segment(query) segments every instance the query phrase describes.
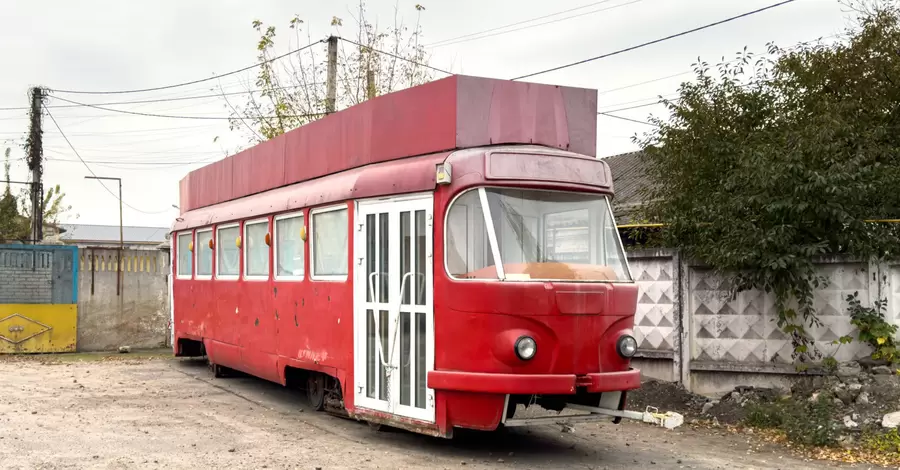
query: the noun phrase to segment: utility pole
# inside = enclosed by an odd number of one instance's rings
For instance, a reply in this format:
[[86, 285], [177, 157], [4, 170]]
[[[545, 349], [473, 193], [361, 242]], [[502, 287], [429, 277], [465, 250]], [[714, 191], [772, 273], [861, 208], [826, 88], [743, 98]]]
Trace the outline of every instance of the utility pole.
[[[121, 178], [113, 177], [85, 176], [85, 179], [107, 180], [116, 181], [118, 182], [119, 201], [120, 229], [120, 239], [118, 260], [117, 267], [117, 296], [120, 296], [122, 281], [122, 269], [124, 250], [123, 223], [123, 210], [122, 187], [122, 182]], [[120, 308], [121, 306], [121, 298], [120, 300]]]
[[335, 112], [336, 102], [336, 90], [337, 68], [337, 49], [338, 37], [334, 36], [330, 36], [327, 41], [327, 67], [326, 90], [326, 115]]
[[43, 239], [43, 196], [42, 173], [42, 116], [43, 90], [39, 87], [33, 87], [30, 92], [31, 101], [30, 118], [30, 127], [26, 145], [28, 166], [32, 174], [31, 195], [31, 210], [32, 214], [31, 235], [32, 243], [36, 244]]
[[374, 71], [372, 70], [370, 65], [367, 65], [366, 77], [367, 81], [367, 99], [371, 99], [375, 98], [376, 94], [375, 81]]

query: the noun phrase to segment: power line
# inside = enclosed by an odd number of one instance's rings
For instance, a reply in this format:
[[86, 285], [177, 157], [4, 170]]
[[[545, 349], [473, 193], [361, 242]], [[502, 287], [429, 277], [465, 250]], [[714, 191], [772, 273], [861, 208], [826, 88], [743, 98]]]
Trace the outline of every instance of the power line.
[[459, 39], [465, 38], [499, 30], [504, 29], [508, 27], [515, 26], [535, 21], [586, 8], [606, 3], [613, 0], [604, 0], [553, 13], [546, 15], [525, 20], [477, 32], [437, 41], [423, 47], [438, 47], [444, 43], [453, 42]]
[[664, 103], [660, 101], [656, 101], [658, 102], [646, 103], [644, 104], [620, 108], [603, 111], [603, 113], [610, 113], [623, 111], [636, 109], [663, 104]]
[[[58, 123], [53, 116], [49, 109], [44, 109], [53, 122], [60, 134], [65, 140], [69, 147], [72, 151], [84, 165], [89, 172], [96, 178], [97, 176], [76, 150], [71, 142], [62, 130]], [[105, 189], [116, 199], [120, 201], [124, 205], [131, 209], [144, 214], [151, 215], [166, 213], [168, 210], [153, 212], [144, 211], [136, 208], [126, 203], [121, 199], [101, 181], [99, 181], [101, 185]]]
[[597, 60], [613, 56], [638, 49], [706, 29], [732, 21], [752, 15], [790, 3], [796, 0], [784, 0], [784, 1], [755, 10], [692, 29], [647, 42], [641, 44], [594, 57], [547, 69], [513, 78], [510, 80], [517, 80], [555, 71]]
[[[268, 90], [257, 89], [244, 91], [213, 94], [178, 97], [149, 99], [143, 100], [120, 101], [97, 103], [91, 103], [98, 106], [122, 105], [135, 104], [156, 103], [174, 101], [180, 101], [212, 98], [216, 98], [225, 96], [242, 95], [257, 93], [261, 93]], [[324, 82], [313, 82], [302, 85], [282, 87], [271, 87], [274, 89], [286, 90], [324, 84]], [[46, 107], [56, 109], [82, 107], [82, 105], [71, 104], [67, 105], [52, 105]], [[6, 107], [0, 109], [0, 111], [27, 110], [29, 107]]]
[[[427, 46], [433, 48], [462, 43], [496, 36], [541, 26], [581, 17], [588, 15], [618, 8], [640, 2], [641, 0], [633, 0], [627, 3], [581, 13], [536, 24], [529, 25], [505, 31], [498, 31], [508, 27], [526, 23], [540, 19], [546, 18], [588, 7], [606, 3], [613, 0], [606, 0], [588, 5], [571, 9], [556, 13], [491, 29], [480, 32], [458, 37], [454, 39], [450, 39]], [[491, 34], [481, 35], [493, 31], [497, 31]]]
[[211, 159], [196, 161], [189, 161], [185, 162], [175, 161], [158, 162], [142, 161], [119, 161], [85, 160], [75, 160], [69, 159], [53, 158], [52, 161], [59, 162], [78, 162], [96, 164], [133, 165], [138, 165], [142, 166], [147, 165], [157, 165], [182, 166], [194, 164], [202, 164], [211, 163], [217, 161], [216, 159]]
[[[240, 117], [210, 116], [191, 116], [169, 115], [151, 113], [147, 113], [109, 108], [97, 105], [79, 102], [58, 97], [52, 97], [55, 99], [81, 106], [117, 113], [127, 114], [140, 116], [179, 119], [210, 120], [230, 120]], [[324, 116], [327, 113], [308, 113], [310, 114], [274, 116], [243, 116], [247, 119], [262, 118], [267, 119], [290, 118], [307, 118]]]
[[652, 126], [657, 126], [654, 124], [639, 120], [610, 114], [607, 112], [598, 112], [598, 115], [605, 116], [618, 119], [632, 122]]
[[660, 81], [684, 75], [692, 74], [695, 73], [691, 70], [679, 73], [635, 83], [614, 88], [600, 91], [597, 93], [600, 95], [622, 90], [639, 86]]
[[116, 94], [137, 93], [162, 90], [191, 85], [221, 78], [249, 70], [260, 66], [265, 63], [269, 63], [299, 52], [319, 44], [323, 44], [325, 40], [320, 40], [315, 42], [267, 60], [236, 70], [219, 75], [214, 75], [211, 77], [184, 82], [171, 85], [149, 88], [128, 90], [110, 91], [95, 91], [67, 90], [51, 89], [51, 91], [62, 93], [81, 94]]
[[351, 40], [340, 37], [338, 39], [348, 43], [353, 44], [359, 47], [371, 50], [372, 51], [414, 64], [415, 65], [431, 69], [449, 75], [453, 75], [452, 72], [435, 67], [425, 64], [388, 52], [376, 49], [369, 46], [363, 45]]

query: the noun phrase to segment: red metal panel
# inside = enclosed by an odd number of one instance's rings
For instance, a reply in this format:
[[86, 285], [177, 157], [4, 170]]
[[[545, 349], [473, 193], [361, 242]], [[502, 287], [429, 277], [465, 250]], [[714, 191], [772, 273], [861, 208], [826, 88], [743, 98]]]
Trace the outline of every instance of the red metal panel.
[[547, 85], [460, 76], [457, 97], [457, 148], [462, 148], [494, 144], [530, 143], [563, 149], [594, 157], [596, 153], [596, 91]]
[[[450, 153], [438, 153], [359, 168], [304, 183], [287, 186], [258, 194], [250, 198], [238, 199], [183, 213], [181, 218], [172, 226], [172, 230], [201, 227], [213, 223], [219, 223], [293, 210], [353, 199], [433, 190], [436, 164], [445, 161]], [[402, 173], [402, 178], [395, 177]]]
[[248, 150], [245, 154], [242, 165], [237, 164], [239, 160], [235, 158], [234, 177], [236, 181], [241, 177], [248, 178], [248, 185], [244, 188], [239, 188], [235, 183], [236, 198], [254, 194], [285, 185], [285, 178], [284, 165], [286, 137], [283, 135], [262, 143]]
[[371, 162], [385, 161], [408, 156], [450, 150], [456, 147], [457, 132], [456, 128], [457, 85], [460, 77], [453, 76], [382, 97], [391, 99], [371, 100], [374, 106], [371, 156], [367, 159]]
[[[179, 200], [181, 204], [186, 204], [189, 208], [191, 205], [191, 198], [190, 191], [191, 187], [190, 182], [190, 178], [191, 174], [187, 174], [179, 183]], [[183, 214], [187, 210], [184, 206], [180, 205], [179, 208], [180, 213]]]
[[294, 183], [313, 179], [369, 164], [461, 148], [501, 144], [535, 144], [569, 150], [589, 156], [595, 156], [596, 138], [596, 91], [464, 76], [451, 77], [375, 98], [306, 125], [233, 156], [194, 171], [183, 183], [189, 187], [187, 199], [181, 201], [182, 209], [186, 211]]

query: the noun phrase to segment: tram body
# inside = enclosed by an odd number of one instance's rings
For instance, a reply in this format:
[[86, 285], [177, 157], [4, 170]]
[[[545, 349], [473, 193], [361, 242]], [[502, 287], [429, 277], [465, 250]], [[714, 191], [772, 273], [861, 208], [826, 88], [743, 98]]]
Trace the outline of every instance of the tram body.
[[[306, 390], [313, 407], [376, 423], [449, 438], [455, 428], [487, 430], [515, 423], [517, 405], [537, 405], [550, 410], [578, 407], [624, 410], [626, 393], [640, 386], [640, 372], [629, 365], [637, 346], [632, 332], [637, 296], [611, 211], [612, 181], [608, 165], [592, 156], [528, 142], [465, 147], [376, 162], [184, 211], [172, 227], [174, 352], [178, 356], [206, 356], [217, 373], [235, 370], [285, 385], [295, 384]], [[235, 170], [231, 180], [245, 177]]]

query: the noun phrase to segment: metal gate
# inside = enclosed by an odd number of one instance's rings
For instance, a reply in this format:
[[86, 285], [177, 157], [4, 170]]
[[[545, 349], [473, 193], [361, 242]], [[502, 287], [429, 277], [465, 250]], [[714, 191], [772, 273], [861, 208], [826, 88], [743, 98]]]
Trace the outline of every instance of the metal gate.
[[28, 245], [0, 245], [0, 353], [29, 353], [72, 352], [76, 351], [77, 323], [78, 259], [78, 248], [71, 246]]

